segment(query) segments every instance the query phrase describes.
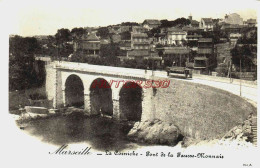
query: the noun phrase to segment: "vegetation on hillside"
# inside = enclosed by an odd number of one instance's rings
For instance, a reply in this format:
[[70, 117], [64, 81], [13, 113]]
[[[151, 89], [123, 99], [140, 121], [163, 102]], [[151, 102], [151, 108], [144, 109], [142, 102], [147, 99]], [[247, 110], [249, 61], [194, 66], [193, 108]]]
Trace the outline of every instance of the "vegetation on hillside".
[[9, 39], [10, 46], [9, 49], [9, 89], [10, 91], [15, 90], [21, 90], [31, 88], [31, 87], [41, 85], [43, 81], [45, 76], [44, 71], [38, 71], [38, 73], [35, 69], [35, 65], [34, 54], [39, 53], [40, 49], [39, 43], [38, 42], [36, 38], [32, 37], [26, 37], [14, 36]]

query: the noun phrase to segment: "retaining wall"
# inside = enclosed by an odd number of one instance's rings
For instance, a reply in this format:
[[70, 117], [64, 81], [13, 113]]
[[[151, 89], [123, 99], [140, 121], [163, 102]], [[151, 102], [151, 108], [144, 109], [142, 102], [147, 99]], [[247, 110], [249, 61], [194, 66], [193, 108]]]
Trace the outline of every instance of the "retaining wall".
[[256, 114], [256, 108], [246, 101], [240, 97], [225, 91], [208, 86], [179, 80], [171, 79], [170, 88], [161, 88], [157, 89], [156, 94], [153, 98], [154, 113], [152, 117], [165, 121], [169, 121], [178, 126], [184, 135], [199, 139], [211, 139], [221, 137], [228, 131], [235, 126], [243, 122], [251, 112], [252, 113]]

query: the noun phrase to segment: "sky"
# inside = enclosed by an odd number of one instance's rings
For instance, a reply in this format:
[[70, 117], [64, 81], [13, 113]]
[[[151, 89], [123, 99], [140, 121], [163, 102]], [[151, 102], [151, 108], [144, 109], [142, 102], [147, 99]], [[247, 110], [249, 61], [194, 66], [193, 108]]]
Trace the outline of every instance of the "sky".
[[5, 19], [7, 25], [6, 29], [8, 34], [17, 34], [22, 36], [45, 35], [54, 35], [58, 29], [63, 28], [71, 29], [75, 27], [81, 27], [104, 26], [116, 24], [129, 21], [142, 23], [144, 19], [164, 19], [173, 20], [180, 17], [184, 17], [186, 18], [191, 14], [195, 20], [199, 21], [202, 17], [223, 18], [225, 14], [236, 13], [240, 14], [244, 20], [257, 17], [257, 8], [259, 8], [260, 1], [250, 0], [217, 0], [219, 1], [201, 0], [192, 1], [184, 0], [150, 0], [146, 1], [138, 0], [111, 0], [107, 1], [95, 0], [74, 0], [70, 1], [62, 0], [46, 0], [42, 1], [30, 0], [7, 0], [9, 1], [0, 0], [1, 13], [4, 12], [1, 16]]

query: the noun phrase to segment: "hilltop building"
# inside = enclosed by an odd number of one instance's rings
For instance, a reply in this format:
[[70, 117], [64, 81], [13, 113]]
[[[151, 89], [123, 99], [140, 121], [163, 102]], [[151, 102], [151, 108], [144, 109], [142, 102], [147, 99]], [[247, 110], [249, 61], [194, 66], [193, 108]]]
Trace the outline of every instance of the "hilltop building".
[[236, 25], [243, 25], [243, 20], [240, 16], [239, 14], [235, 13], [228, 15], [226, 13], [225, 18], [223, 21], [224, 22], [227, 24]]
[[213, 28], [214, 24], [212, 18], [201, 18], [201, 20], [199, 26], [199, 27], [205, 31], [213, 31]]
[[86, 55], [87, 56], [98, 56], [100, 51], [100, 41], [99, 37], [97, 37], [95, 33], [89, 33], [88, 35], [84, 34], [81, 38], [74, 40], [73, 49], [74, 47], [74, 52], [79, 51]]
[[256, 27], [257, 24], [256, 19], [248, 19], [248, 20], [244, 22], [244, 26], [245, 25], [249, 27]]

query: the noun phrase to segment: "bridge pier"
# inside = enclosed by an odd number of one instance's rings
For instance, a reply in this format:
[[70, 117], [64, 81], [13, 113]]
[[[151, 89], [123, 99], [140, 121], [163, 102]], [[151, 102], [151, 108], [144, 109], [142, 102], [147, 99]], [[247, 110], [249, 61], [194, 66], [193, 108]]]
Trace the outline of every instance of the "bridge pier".
[[87, 115], [91, 115], [91, 108], [90, 95], [89, 91], [85, 91], [86, 90], [88, 89], [85, 89], [84, 91], [84, 110], [89, 114]]
[[144, 89], [143, 90], [142, 110], [142, 114], [141, 121], [151, 120], [155, 119], [154, 108], [153, 97], [153, 93], [152, 88], [146, 88]]
[[120, 120], [120, 112], [119, 103], [119, 99], [113, 99], [113, 118], [117, 120]]
[[112, 95], [113, 107], [113, 118], [117, 120], [120, 120], [121, 119], [120, 114], [119, 99], [119, 94], [120, 90], [118, 88], [114, 88], [112, 91]]
[[66, 103], [66, 97], [65, 88], [62, 88], [62, 95], [64, 108], [67, 104], [66, 105], [67, 101]]

